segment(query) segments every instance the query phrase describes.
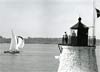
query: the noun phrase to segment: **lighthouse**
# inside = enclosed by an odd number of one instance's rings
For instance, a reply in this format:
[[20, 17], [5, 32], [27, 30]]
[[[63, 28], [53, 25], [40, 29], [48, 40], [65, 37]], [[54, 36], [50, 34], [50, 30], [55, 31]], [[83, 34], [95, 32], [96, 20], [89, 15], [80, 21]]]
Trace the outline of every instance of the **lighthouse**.
[[94, 41], [94, 39], [91, 38], [89, 41], [89, 38], [88, 33], [89, 27], [88, 27], [80, 21], [82, 21], [81, 17], [80, 16], [78, 19], [78, 22], [74, 25], [71, 27], [70, 26], [71, 31], [71, 35], [69, 36], [68, 43], [66, 44], [58, 44], [60, 52], [59, 61], [59, 63], [58, 72], [98, 72], [98, 71], [97, 65], [95, 52], [96, 46], [93, 44], [94, 45], [90, 44], [92, 40]]

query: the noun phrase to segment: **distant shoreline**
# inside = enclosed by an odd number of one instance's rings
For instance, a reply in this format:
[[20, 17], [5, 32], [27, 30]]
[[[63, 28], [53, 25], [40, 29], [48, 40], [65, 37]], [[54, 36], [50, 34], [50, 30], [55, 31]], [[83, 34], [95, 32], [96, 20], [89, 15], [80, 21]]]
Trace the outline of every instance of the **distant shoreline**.
[[[56, 44], [61, 43], [61, 38], [24, 38], [26, 44]], [[11, 38], [0, 38], [0, 43], [10, 43], [11, 42]]]
[[[62, 38], [24, 38], [25, 42], [25, 44], [58, 44], [62, 42]], [[11, 42], [11, 38], [0, 38], [0, 43], [10, 43]], [[98, 38], [96, 41], [96, 45], [99, 46], [100, 44], [100, 40]]]

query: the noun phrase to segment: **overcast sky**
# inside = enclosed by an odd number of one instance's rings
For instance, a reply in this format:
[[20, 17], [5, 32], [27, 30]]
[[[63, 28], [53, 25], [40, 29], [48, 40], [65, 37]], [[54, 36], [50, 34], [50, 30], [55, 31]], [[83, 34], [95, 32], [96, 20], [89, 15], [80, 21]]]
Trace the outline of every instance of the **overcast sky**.
[[[13, 29], [16, 35], [20, 35], [26, 37], [30, 36], [33, 37], [62, 37], [65, 31], [69, 34], [70, 30], [70, 27], [77, 23], [78, 20], [77, 20], [79, 16], [82, 17], [82, 21], [85, 25], [90, 26], [92, 26], [93, 22], [93, 5], [92, 0], [0, 0], [0, 35], [7, 37], [11, 37], [11, 29]], [[100, 38], [100, 18], [96, 19], [96, 34], [97, 38]], [[96, 8], [100, 9], [100, 1], [98, 0], [96, 0], [96, 5], [95, 3]]]

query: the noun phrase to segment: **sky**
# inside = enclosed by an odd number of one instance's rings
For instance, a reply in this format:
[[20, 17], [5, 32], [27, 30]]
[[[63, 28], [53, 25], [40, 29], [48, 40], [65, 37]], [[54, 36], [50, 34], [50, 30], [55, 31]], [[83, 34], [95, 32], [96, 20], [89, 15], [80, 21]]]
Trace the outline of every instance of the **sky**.
[[[69, 36], [70, 32], [70, 27], [77, 23], [78, 22], [78, 18], [81, 17], [82, 19], [82, 23], [88, 26], [92, 26], [93, 24], [93, 1], [91, 0], [0, 0], [0, 35], [4, 36], [5, 37], [11, 37], [11, 30], [12, 28], [15, 34], [16, 35], [20, 35], [24, 37], [29, 37], [27, 36], [34, 37], [45, 37], [49, 38], [50, 37], [54, 38], [57, 37], [57, 38], [62, 37], [63, 33], [64, 35], [65, 30]], [[100, 18], [95, 18], [96, 20], [95, 25], [96, 23], [96, 37], [100, 39], [100, 27]], [[99, 9], [100, 9], [100, 2], [99, 0], [95, 0], [95, 7]], [[89, 31], [89, 35], [92, 35], [92, 28], [90, 28]]]

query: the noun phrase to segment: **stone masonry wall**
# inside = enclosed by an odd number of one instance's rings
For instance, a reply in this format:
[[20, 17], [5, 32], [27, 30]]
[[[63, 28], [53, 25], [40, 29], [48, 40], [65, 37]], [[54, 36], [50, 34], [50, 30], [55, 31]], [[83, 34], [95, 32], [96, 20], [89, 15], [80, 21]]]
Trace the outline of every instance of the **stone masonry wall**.
[[60, 53], [59, 64], [58, 72], [98, 72], [96, 60], [95, 51], [95, 47], [80, 47], [66, 46], [62, 46], [63, 50], [61, 55]]

